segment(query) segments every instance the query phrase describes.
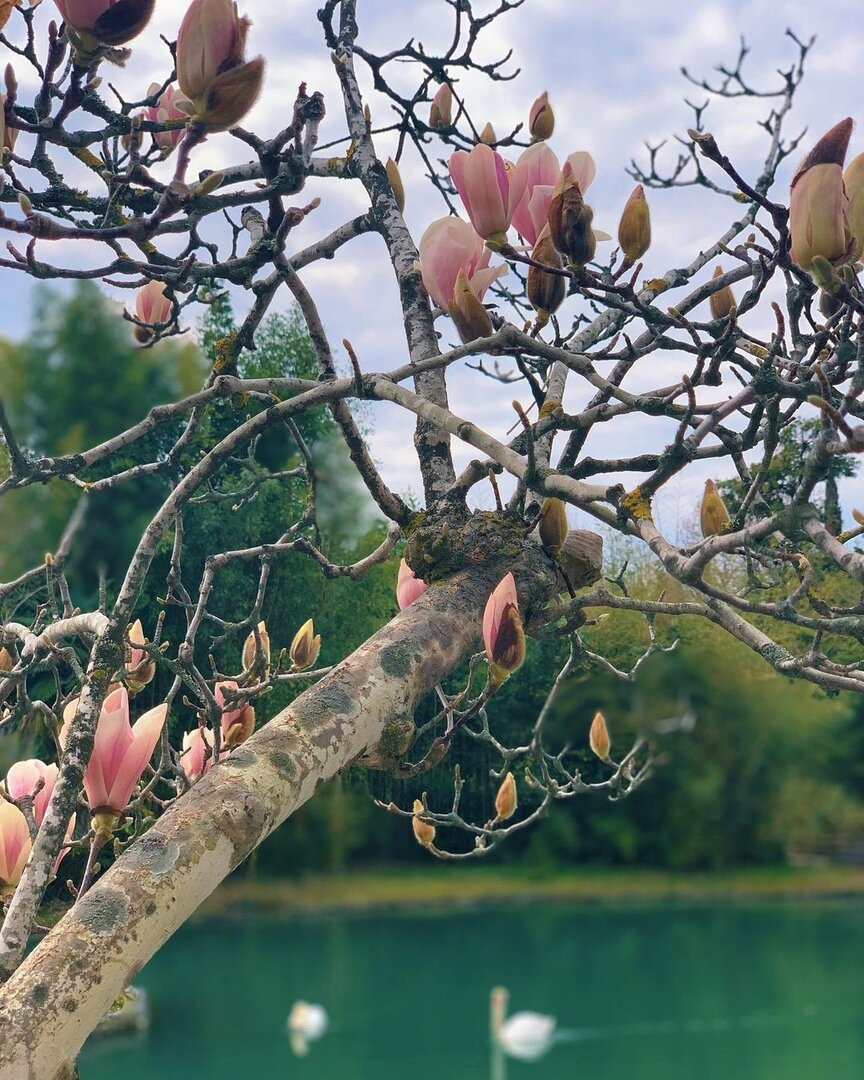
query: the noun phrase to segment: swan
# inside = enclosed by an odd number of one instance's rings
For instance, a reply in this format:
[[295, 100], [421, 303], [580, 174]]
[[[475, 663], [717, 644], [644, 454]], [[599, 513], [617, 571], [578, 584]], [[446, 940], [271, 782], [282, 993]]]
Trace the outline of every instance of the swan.
[[507, 1018], [509, 994], [506, 988], [496, 987], [490, 993], [490, 1020], [492, 1037], [507, 1055], [520, 1060], [530, 1061], [538, 1059], [546, 1053], [551, 1044], [557, 1021], [555, 1017], [528, 1011], [520, 1011]]
[[293, 1005], [287, 1019], [287, 1025], [290, 1032], [296, 1035], [300, 1035], [306, 1040], [313, 1041], [319, 1039], [326, 1031], [329, 1020], [326, 1009], [322, 1005], [308, 1003], [302, 1000], [297, 1000]]

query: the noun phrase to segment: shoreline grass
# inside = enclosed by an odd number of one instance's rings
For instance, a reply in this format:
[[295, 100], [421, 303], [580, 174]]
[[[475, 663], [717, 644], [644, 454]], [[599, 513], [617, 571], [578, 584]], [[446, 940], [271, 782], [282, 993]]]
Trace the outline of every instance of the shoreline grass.
[[329, 875], [313, 874], [295, 879], [237, 877], [226, 882], [198, 909], [202, 916], [231, 915], [247, 912], [308, 914], [349, 913], [544, 901], [566, 903], [618, 903], [780, 900], [806, 900], [864, 896], [864, 867], [769, 867], [734, 869], [715, 873], [596, 868], [547, 872], [512, 869], [439, 866], [429, 869], [380, 870]]

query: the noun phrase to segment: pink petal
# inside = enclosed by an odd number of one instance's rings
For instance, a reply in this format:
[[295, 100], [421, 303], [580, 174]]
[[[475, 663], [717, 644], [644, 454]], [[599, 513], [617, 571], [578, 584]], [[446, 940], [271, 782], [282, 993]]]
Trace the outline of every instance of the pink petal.
[[124, 810], [136, 785], [152, 756], [166, 720], [168, 708], [167, 703], [162, 703], [142, 715], [136, 722], [132, 729], [132, 740], [113, 779], [105, 805], [117, 811]]
[[593, 181], [596, 173], [596, 165], [591, 155], [585, 151], [579, 151], [569, 155], [566, 161], [570, 165], [572, 174], [582, 193], [584, 194]]
[[97, 725], [93, 751], [85, 775], [85, 788], [91, 809], [108, 805], [108, 796], [117, 773], [133, 740], [129, 714], [128, 694], [124, 686], [107, 695]]
[[0, 881], [10, 884], [17, 884], [30, 853], [31, 844], [26, 821], [23, 814], [18, 808], [4, 800], [0, 800]]
[[416, 577], [404, 558], [400, 562], [396, 589], [397, 603], [402, 611], [417, 599], [428, 587], [425, 581]]

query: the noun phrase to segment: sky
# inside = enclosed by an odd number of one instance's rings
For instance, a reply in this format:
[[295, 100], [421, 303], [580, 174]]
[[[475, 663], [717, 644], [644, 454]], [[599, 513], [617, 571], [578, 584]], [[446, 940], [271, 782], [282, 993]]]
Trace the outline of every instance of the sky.
[[[864, 15], [852, 0], [833, 0], [830, 5], [762, 0], [686, 3], [669, 0], [609, 0], [602, 4], [582, 4], [569, 0], [529, 0], [499, 20], [484, 38], [483, 56], [493, 60], [514, 49], [510, 70], [522, 69], [514, 82], [493, 84], [475, 77], [460, 84], [475, 118], [502, 132], [525, 120], [532, 100], [547, 89], [557, 118], [551, 144], [561, 160], [574, 150], [589, 150], [598, 166], [591, 194], [597, 226], [615, 234], [619, 214], [634, 183], [624, 170], [632, 158], [645, 162], [644, 144], [669, 140], [668, 152], [693, 120], [683, 98], [702, 103], [706, 94], [682, 78], [682, 65], [695, 75], [710, 77], [715, 65], [734, 63], [742, 35], [751, 49], [746, 69], [757, 87], [772, 90], [797, 53], [784, 32], [788, 26], [800, 37], [818, 36], [787, 132], [806, 130], [801, 151], [845, 114], [855, 116], [861, 102], [860, 58], [864, 53]], [[253, 19], [248, 54], [263, 53], [269, 62], [263, 95], [244, 125], [265, 136], [283, 127], [300, 81], [324, 93], [328, 113], [321, 128], [321, 143], [341, 138], [344, 130], [337, 84], [316, 15], [318, 0], [240, 0], [239, 8]], [[381, 240], [365, 236], [331, 260], [310, 266], [301, 275], [317, 302], [334, 345], [349, 337], [366, 370], [384, 370], [406, 361], [396, 290]], [[645, 278], [686, 263], [721, 234], [739, 206], [699, 189], [649, 192], [654, 241], [645, 259]], [[359, 0], [360, 44], [374, 51], [389, 51], [413, 37], [433, 53], [450, 39], [449, 9], [439, 0]], [[765, 101], [737, 100], [711, 103], [704, 121], [745, 176], [756, 177], [765, 147]], [[125, 69], [103, 67], [103, 79], [131, 98], [144, 95], [148, 82], [166, 77], [170, 64], [160, 33], [173, 40], [184, 8], [170, 0], [158, 0], [150, 30], [134, 43], [133, 58]], [[413, 420], [391, 406], [369, 406], [371, 449], [386, 479], [399, 491], [420, 491], [412, 443]], [[510, 399], [527, 393], [486, 380], [463, 367], [451, 375], [451, 408], [502, 438], [514, 420]], [[360, 183], [310, 180], [298, 203], [319, 195], [322, 206], [291, 236], [300, 249], [367, 206]], [[664, 489], [657, 508], [661, 523], [674, 535], [688, 529], [711, 466], [693, 465]], [[642, 418], [624, 425], [608, 425], [586, 448], [595, 455], [657, 449], [669, 428]], [[424, 182], [421, 164], [409, 156], [401, 162], [407, 201], [405, 216], [415, 238], [444, 210]], [[22, 275], [6, 272], [0, 295], [0, 333], [17, 338], [26, 332], [34, 284]], [[195, 151], [193, 171], [246, 161], [245, 146], [223, 133]], [[639, 372], [631, 388], [676, 380], [686, 368], [678, 358], [666, 355]], [[864, 479], [845, 482], [845, 509], [864, 504]], [[385, 124], [390, 106], [370, 94], [373, 124]], [[566, 405], [573, 409], [590, 395], [571, 378]], [[82, 245], [64, 245], [64, 257], [86, 265], [91, 256]], [[782, 170], [775, 194], [783, 200], [797, 155]], [[382, 159], [395, 151], [395, 139], [385, 134], [375, 140]], [[753, 333], [763, 330], [765, 317], [754, 312], [742, 325]], [[24, 100], [29, 77], [21, 60], [14, 60]], [[444, 344], [456, 340], [448, 319], [439, 324]], [[43, 0], [41, 22], [56, 16], [53, 0]], [[850, 156], [864, 150], [864, 132], [854, 134]], [[457, 466], [476, 456], [472, 449], [457, 447]], [[492, 492], [478, 491], [478, 503], [488, 506]], [[287, 292], [276, 301], [277, 311], [289, 307]], [[239, 293], [234, 304], [241, 313], [248, 300]], [[493, 6], [477, 0], [475, 12]]]

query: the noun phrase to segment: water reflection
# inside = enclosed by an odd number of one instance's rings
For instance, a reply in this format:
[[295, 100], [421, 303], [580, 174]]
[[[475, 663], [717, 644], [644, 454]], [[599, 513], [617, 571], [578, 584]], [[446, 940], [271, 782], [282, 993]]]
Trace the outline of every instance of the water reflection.
[[[79, 1062], [82, 1080], [185, 1080], [206, 1074], [209, 1080], [235, 1080], [239, 1074], [320, 1080], [438, 1080], [442, 1075], [477, 1080], [492, 1080], [571, 1080], [575, 1074], [606, 1080], [638, 1075], [641, 1080], [805, 1080], [864, 1077], [864, 916], [858, 904], [623, 908], [524, 908], [436, 915], [204, 922], [184, 927], [136, 980], [150, 992], [153, 1025], [147, 1039], [88, 1045]], [[510, 1056], [489, 1033], [489, 992], [497, 984], [507, 984], [514, 999], [560, 1021], [544, 1055], [533, 1061]], [[331, 1019], [326, 1035], [296, 1058], [286, 1036], [286, 1016], [300, 997], [325, 1003]], [[225, 1023], [224, 987], [233, 986], [231, 1023]]]

